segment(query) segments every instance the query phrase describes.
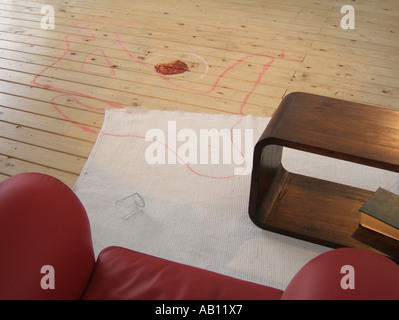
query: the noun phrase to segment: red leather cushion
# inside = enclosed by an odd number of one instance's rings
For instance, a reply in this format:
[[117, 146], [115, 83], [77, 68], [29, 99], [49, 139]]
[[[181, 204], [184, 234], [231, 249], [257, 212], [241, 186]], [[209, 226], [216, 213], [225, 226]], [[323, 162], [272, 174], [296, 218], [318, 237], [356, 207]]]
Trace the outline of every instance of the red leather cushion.
[[282, 293], [280, 290], [240, 280], [201, 269], [173, 262], [119, 247], [108, 247], [101, 252], [98, 258], [92, 278], [83, 299], [139, 299], [156, 300], [195, 299], [202, 300], [209, 299], [213, 300], [222, 299], [279, 299]]
[[381, 255], [368, 250], [351, 248], [343, 248], [326, 252], [313, 259], [304, 266], [293, 278], [282, 295], [282, 299], [315, 300], [364, 300], [368, 299], [377, 300], [399, 299], [399, 266], [387, 257]]
[[[36, 173], [19, 174], [0, 183], [0, 299], [76, 299], [80, 298], [87, 284], [94, 266], [94, 256], [89, 223], [85, 210], [76, 195], [62, 182], [52, 177]], [[50, 275], [44, 269], [42, 274], [41, 269], [45, 264], [54, 267], [54, 289], [43, 289], [40, 281]]]

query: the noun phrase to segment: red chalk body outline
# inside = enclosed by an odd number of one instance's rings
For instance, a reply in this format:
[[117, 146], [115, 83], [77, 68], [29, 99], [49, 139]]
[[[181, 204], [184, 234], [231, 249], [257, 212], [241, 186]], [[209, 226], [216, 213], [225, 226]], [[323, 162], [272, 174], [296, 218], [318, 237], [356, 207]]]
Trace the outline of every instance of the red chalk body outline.
[[87, 60], [92, 56], [93, 56], [95, 52], [101, 52], [103, 57], [104, 57], [107, 64], [110, 70], [110, 74], [114, 75], [115, 73], [114, 69], [111, 64], [106, 54], [105, 53], [104, 49], [97, 49], [92, 51], [88, 54], [85, 57], [81, 67], [81, 71], [84, 72], [91, 73], [97, 75], [109, 75], [108, 73], [96, 72], [97, 71], [87, 70], [85, 68], [86, 63], [87, 65]]
[[[81, 92], [59, 88], [55, 86], [39, 83], [38, 80], [45, 72], [58, 63], [68, 54], [71, 45], [69, 39], [71, 37], [86, 38], [89, 37], [72, 33], [65, 36], [65, 42], [66, 48], [64, 52], [61, 56], [35, 76], [33, 80], [33, 84], [43, 88], [65, 92], [52, 98], [52, 104], [56, 111], [64, 117], [64, 119], [72, 123], [79, 128], [85, 131], [97, 134], [101, 133], [108, 136], [146, 139], [146, 136], [136, 135], [129, 135], [108, 133], [101, 130], [94, 130], [84, 125], [78, 123], [62, 112], [55, 101], [57, 99], [64, 96], [74, 100], [78, 104], [89, 109], [96, 110], [104, 110], [104, 108], [98, 108], [92, 107], [81, 102], [76, 96], [80, 96], [101, 102], [113, 108], [122, 109], [122, 112], [131, 113], [128, 109], [111, 102], [100, 99]], [[252, 87], [245, 96], [239, 108], [238, 115], [243, 115], [243, 110], [249, 99], [259, 84], [263, 76], [275, 60], [272, 56], [265, 54], [250, 54], [238, 60], [227, 68], [220, 74], [208, 90], [200, 90], [188, 87], [182, 84], [177, 84], [161, 74], [154, 73], [159, 77], [174, 87], [202, 94], [209, 94], [215, 90], [220, 80], [229, 72], [245, 61], [253, 57], [264, 57], [271, 60], [264, 65]], [[90, 41], [97, 39], [94, 33], [91, 29], [80, 24], [76, 21], [89, 22], [113, 22], [127, 24], [119, 31], [124, 31], [133, 28], [134, 24], [128, 21], [111, 19], [80, 19], [71, 21], [74, 26], [82, 29], [88, 32]], [[176, 150], [172, 150], [168, 145], [157, 141], [168, 150], [177, 156], [177, 157], [190, 171], [199, 176], [215, 179], [229, 179], [240, 175], [240, 173], [227, 176], [215, 176], [203, 174], [195, 170], [178, 155]], [[96, 49], [87, 54], [82, 62], [81, 71], [98, 75], [110, 75], [108, 74], [86, 70], [85, 67], [87, 61], [95, 52], [100, 51], [104, 57], [111, 70], [111, 74], [116, 74], [104, 50], [102, 49]], [[118, 32], [114, 32], [118, 45], [136, 62], [153, 72], [152, 66], [141, 60], [127, 49]], [[240, 119], [231, 126], [230, 131], [231, 141], [233, 145], [240, 153], [244, 161], [244, 165], [241, 174], [246, 168], [247, 164], [243, 153], [233, 140], [233, 129], [241, 123], [243, 119]], [[284, 52], [280, 55], [284, 59]]]

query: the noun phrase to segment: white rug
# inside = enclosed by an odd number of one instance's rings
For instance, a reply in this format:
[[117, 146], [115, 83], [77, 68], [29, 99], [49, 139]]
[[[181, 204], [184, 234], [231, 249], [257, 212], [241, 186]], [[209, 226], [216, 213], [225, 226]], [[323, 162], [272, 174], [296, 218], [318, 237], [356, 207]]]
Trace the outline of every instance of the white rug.
[[[253, 148], [270, 119], [251, 116], [213, 115], [180, 112], [147, 110], [143, 108], [131, 108], [127, 110], [106, 110], [104, 124], [89, 158], [73, 189], [83, 203], [89, 215], [96, 254], [109, 245], [117, 245], [182, 263], [278, 288], [284, 289], [295, 274], [304, 264], [317, 255], [331, 249], [260, 229], [251, 222], [248, 215], [248, 206]], [[398, 194], [398, 175], [392, 173], [286, 149], [282, 161], [288, 170], [360, 187], [374, 191], [381, 186]], [[115, 205], [116, 201], [136, 192], [140, 193], [146, 204], [143, 211], [132, 216], [127, 220], [121, 218]], [[215, 140], [208, 149], [206, 133], [225, 137], [218, 147]], [[231, 144], [230, 133], [234, 134]], [[218, 148], [219, 152], [212, 154]]]

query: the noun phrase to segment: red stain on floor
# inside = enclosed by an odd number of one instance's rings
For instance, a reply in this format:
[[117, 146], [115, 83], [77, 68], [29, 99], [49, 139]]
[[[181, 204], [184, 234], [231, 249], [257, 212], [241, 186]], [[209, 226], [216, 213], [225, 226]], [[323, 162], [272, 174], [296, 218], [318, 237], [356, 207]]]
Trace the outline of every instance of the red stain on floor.
[[156, 72], [165, 75], [171, 75], [185, 73], [183, 72], [189, 71], [189, 66], [188, 68], [187, 64], [180, 60], [177, 60], [169, 63], [159, 64], [155, 65], [154, 68]]

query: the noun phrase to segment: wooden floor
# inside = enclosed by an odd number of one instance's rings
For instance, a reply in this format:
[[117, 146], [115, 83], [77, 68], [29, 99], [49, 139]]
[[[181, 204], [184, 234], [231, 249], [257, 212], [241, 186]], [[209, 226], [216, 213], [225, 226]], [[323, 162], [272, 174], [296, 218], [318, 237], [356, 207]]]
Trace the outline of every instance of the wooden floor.
[[[34, 171], [50, 174], [73, 186], [88, 157], [102, 123], [104, 109], [143, 105], [151, 108], [203, 112], [239, 113], [270, 116], [286, 94], [295, 91], [302, 91], [366, 103], [399, 110], [399, 2], [395, 0], [339, 0], [335, 1], [327, 0], [203, 0], [199, 1], [169, 0], [65, 0], [48, 0], [40, 2], [17, 0], [0, 0], [0, 181], [21, 172]], [[191, 70], [178, 75], [162, 76], [154, 71], [154, 65], [181, 59]], [[351, 4], [355, 10], [355, 29], [342, 30], [340, 23], [342, 17], [341, 6]], [[51, 5], [55, 11], [55, 29], [43, 29], [41, 22], [46, 13], [41, 13], [42, 5]]]

